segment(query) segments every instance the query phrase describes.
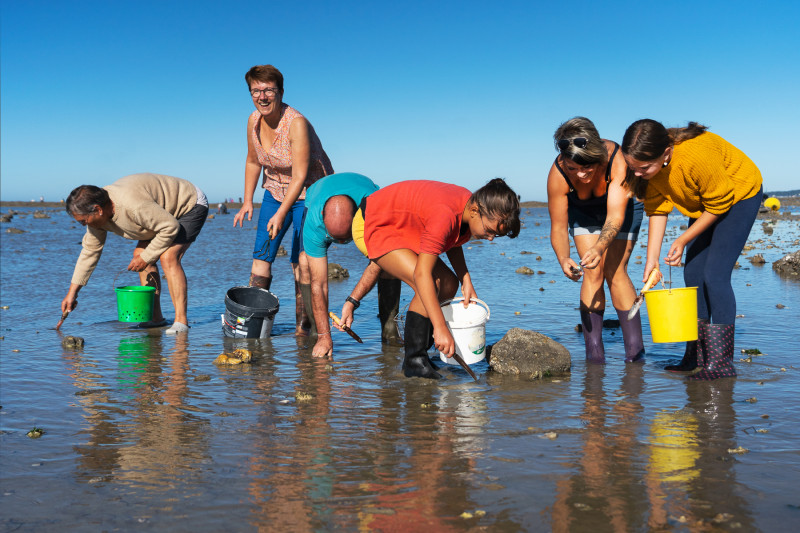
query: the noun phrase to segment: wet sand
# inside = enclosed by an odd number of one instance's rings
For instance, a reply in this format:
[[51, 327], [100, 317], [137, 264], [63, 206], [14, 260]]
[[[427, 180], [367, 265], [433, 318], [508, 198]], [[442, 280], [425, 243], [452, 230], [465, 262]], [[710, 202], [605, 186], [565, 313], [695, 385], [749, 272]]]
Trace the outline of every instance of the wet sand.
[[[276, 261], [274, 291], [282, 302], [270, 340], [224, 340], [220, 323], [225, 290], [247, 280], [254, 228], [232, 229], [233, 214], [212, 218], [185, 257], [190, 287], [190, 334], [175, 338], [160, 330], [140, 331], [116, 320], [113, 284], [134, 283], [137, 276], [124, 272], [134, 244], [111, 235], [101, 262], [60, 333], [53, 331], [84, 231], [59, 210], [48, 219], [16, 216], [1, 228], [18, 227], [26, 232], [0, 238], [0, 336], [0, 531], [184, 530], [189, 531], [310, 531], [314, 530], [455, 531], [793, 531], [800, 515], [800, 432], [797, 324], [800, 314], [800, 283], [778, 277], [769, 264], [800, 247], [800, 223], [777, 219], [769, 236], [758, 221], [733, 279], [737, 297], [736, 352], [737, 379], [690, 384], [660, 369], [683, 352], [679, 344], [653, 344], [645, 325], [646, 364], [624, 365], [620, 330], [604, 330], [608, 364], [601, 368], [584, 364], [582, 335], [575, 332], [579, 285], [562, 277], [549, 246], [546, 208], [525, 209], [525, 227], [518, 239], [468, 243], [464, 250], [479, 295], [492, 309], [486, 338], [495, 343], [511, 327], [533, 328], [567, 346], [574, 361], [571, 376], [535, 381], [493, 374], [483, 362], [474, 367], [481, 380], [475, 384], [460, 367], [446, 367], [439, 383], [401, 376], [402, 349], [380, 345], [375, 292], [366, 297], [354, 325], [363, 345], [336, 331], [334, 360], [312, 359], [308, 339], [295, 338], [290, 264], [284, 257]], [[330, 298], [336, 312], [366, 263], [352, 247], [335, 246], [330, 259], [349, 269], [351, 278], [331, 283]], [[211, 363], [218, 354], [245, 346], [256, 356], [253, 364], [219, 368]], [[646, 237], [644, 230], [629, 268], [639, 288]], [[84, 349], [62, 349], [64, 335], [85, 337]], [[672, 216], [668, 235], [676, 235], [685, 218]], [[752, 266], [747, 257], [760, 252], [768, 263]], [[521, 265], [546, 274], [515, 275]], [[45, 431], [37, 440], [25, 435], [35, 426]], [[676, 286], [682, 286], [680, 269], [672, 269]], [[758, 349], [763, 355], [746, 356], [744, 349]], [[165, 315], [173, 316], [165, 294]]]

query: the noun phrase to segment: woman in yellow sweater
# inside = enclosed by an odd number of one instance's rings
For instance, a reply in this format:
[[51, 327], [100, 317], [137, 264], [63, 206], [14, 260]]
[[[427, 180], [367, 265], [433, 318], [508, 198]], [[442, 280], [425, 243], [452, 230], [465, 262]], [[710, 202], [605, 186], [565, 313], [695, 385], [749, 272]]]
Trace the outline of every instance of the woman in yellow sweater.
[[732, 271], [756, 218], [762, 195], [762, 178], [759, 169], [742, 151], [701, 125], [690, 121], [687, 127], [666, 129], [660, 122], [644, 119], [633, 123], [625, 132], [621, 148], [629, 169], [627, 185], [643, 202], [650, 221], [644, 281], [658, 264], [668, 215], [675, 208], [690, 218], [689, 227], [670, 246], [664, 262], [672, 266], [679, 266], [686, 248], [684, 275], [686, 286], [698, 286], [698, 340], [687, 343], [683, 359], [679, 364], [668, 366], [667, 370], [687, 373], [691, 379], [713, 379], [736, 376], [733, 365], [735, 298], [731, 284]]

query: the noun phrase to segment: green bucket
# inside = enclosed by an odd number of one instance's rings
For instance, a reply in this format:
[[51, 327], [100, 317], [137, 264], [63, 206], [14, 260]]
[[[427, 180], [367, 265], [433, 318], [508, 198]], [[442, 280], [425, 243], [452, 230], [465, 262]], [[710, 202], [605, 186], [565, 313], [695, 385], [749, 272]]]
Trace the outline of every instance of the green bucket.
[[121, 322], [146, 322], [152, 320], [153, 300], [154, 300], [155, 288], [150, 286], [122, 286], [115, 289], [117, 298], [118, 320]]

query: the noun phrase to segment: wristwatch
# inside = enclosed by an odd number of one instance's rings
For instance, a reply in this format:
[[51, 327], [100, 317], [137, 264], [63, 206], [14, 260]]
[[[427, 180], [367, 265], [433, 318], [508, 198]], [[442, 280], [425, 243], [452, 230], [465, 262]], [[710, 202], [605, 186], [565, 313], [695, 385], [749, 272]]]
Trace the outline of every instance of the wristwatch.
[[355, 311], [360, 305], [360, 301], [358, 300], [357, 300], [351, 296], [346, 297], [346, 301], [351, 303], [353, 306]]

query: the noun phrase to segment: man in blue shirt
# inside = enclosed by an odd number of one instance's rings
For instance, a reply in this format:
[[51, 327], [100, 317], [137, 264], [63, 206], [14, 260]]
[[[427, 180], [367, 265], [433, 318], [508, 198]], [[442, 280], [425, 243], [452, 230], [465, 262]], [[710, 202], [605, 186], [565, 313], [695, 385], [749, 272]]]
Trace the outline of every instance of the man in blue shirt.
[[[355, 221], [363, 226], [363, 214], [359, 211], [362, 200], [380, 188], [367, 177], [356, 173], [336, 173], [320, 179], [306, 191], [306, 212], [303, 224], [302, 237], [303, 247], [308, 259], [311, 278], [311, 289], [310, 308], [305, 312], [316, 321], [318, 338], [311, 355], [318, 357], [331, 356], [333, 347], [329, 327], [327, 250], [333, 242], [345, 244], [353, 240], [352, 228]], [[394, 319], [399, 309], [401, 280], [381, 277], [381, 268], [371, 261], [359, 281], [342, 307], [341, 318], [344, 325], [350, 326], [353, 321], [353, 313], [360, 304], [360, 300], [378, 283], [379, 314], [382, 327], [382, 342], [399, 342], [399, 333]], [[364, 252], [362, 243], [358, 246]]]

